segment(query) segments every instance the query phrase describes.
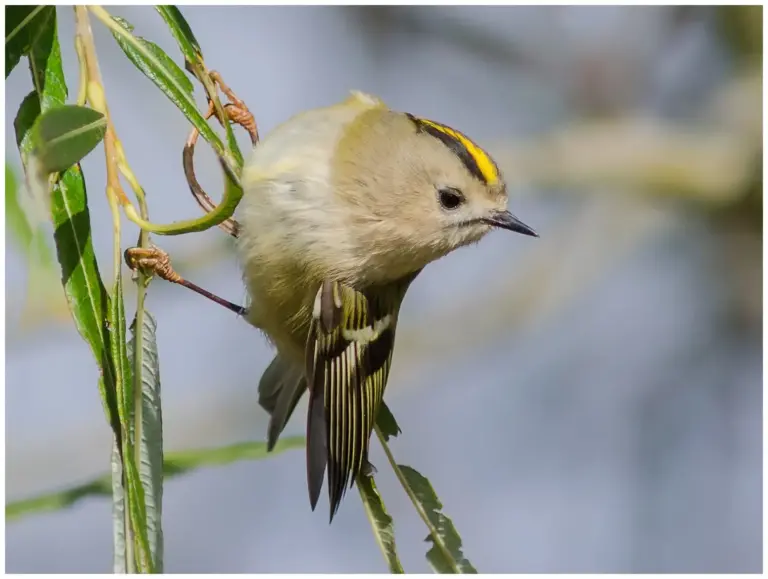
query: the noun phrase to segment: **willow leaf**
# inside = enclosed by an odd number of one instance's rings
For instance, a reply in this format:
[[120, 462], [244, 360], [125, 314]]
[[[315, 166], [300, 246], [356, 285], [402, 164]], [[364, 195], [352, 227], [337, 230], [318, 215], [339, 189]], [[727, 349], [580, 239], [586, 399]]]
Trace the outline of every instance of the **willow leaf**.
[[[107, 16], [101, 21], [109, 27], [115, 39], [130, 61], [166, 95], [198, 130], [203, 138], [209, 142], [219, 156], [226, 157], [226, 150], [221, 139], [207, 122], [194, 101], [190, 90], [191, 82], [183, 74], [177, 65], [158, 47], [150, 49], [146, 40], [137, 37], [127, 28], [124, 20]], [[95, 11], [96, 17], [102, 17], [101, 12]], [[184, 81], [179, 80], [184, 77]]]
[[[109, 299], [101, 277], [93, 248], [85, 182], [79, 165], [75, 165], [60, 175], [54, 183], [50, 197], [50, 211], [54, 228], [54, 237], [64, 290], [77, 330], [90, 346], [103, 377], [98, 383], [106, 415], [119, 441], [120, 434], [115, 393], [114, 369], [109, 358], [105, 323], [109, 306]], [[55, 9], [42, 23], [35, 41], [27, 48], [34, 89], [23, 101], [14, 122], [17, 143], [21, 154], [28, 180], [35, 180], [35, 169], [30, 167], [32, 144], [32, 128], [41, 114], [66, 102], [67, 92], [56, 29]]]
[[387, 512], [382, 499], [376, 487], [373, 476], [360, 476], [357, 479], [356, 483], [368, 518], [377, 542], [386, 560], [391, 573], [405, 573], [396, 550], [393, 519]]
[[[96, 480], [88, 486], [77, 488], [80, 492], [70, 496], [71, 503], [62, 502], [62, 507], [75, 502], [81, 498], [89, 495], [88, 490], [93, 489], [95, 494], [109, 494], [110, 490], [112, 495], [113, 530], [113, 573], [120, 574], [127, 574], [128, 546], [126, 539], [127, 520], [125, 506], [125, 495], [123, 485], [123, 471], [121, 457], [117, 445], [113, 443], [113, 449], [111, 455], [111, 475]], [[106, 488], [111, 479], [111, 489]]]
[[462, 551], [462, 540], [451, 520], [442, 511], [443, 506], [427, 478], [411, 467], [398, 465], [407, 485], [422, 507], [432, 527], [426, 540], [433, 544], [427, 554], [427, 559], [435, 571], [439, 573], [478, 573], [472, 565], [465, 557]]
[[[245, 460], [258, 460], [273, 457], [287, 450], [305, 448], [305, 438], [301, 436], [283, 438], [279, 441], [272, 452], [267, 452], [266, 442], [245, 442], [218, 448], [208, 448], [166, 453], [164, 459], [164, 478], [171, 478], [201, 468], [226, 465]], [[7, 521], [18, 520], [24, 516], [56, 511], [73, 505], [85, 498], [96, 496], [108, 496], [112, 494], [112, 476], [107, 474], [87, 483], [70, 488], [8, 503], [5, 510]]]
[[163, 573], [163, 541], [162, 518], [163, 480], [163, 448], [161, 394], [159, 362], [156, 339], [156, 322], [141, 302], [132, 330], [134, 335], [128, 346], [128, 358], [134, 370], [134, 388], [140, 388], [142, 404], [141, 414], [141, 440], [136, 442], [140, 445], [139, 477], [144, 493], [146, 508], [146, 522], [149, 546], [156, 573]]
[[185, 58], [189, 62], [194, 62], [203, 63], [203, 57], [201, 48], [188, 23], [179, 9], [173, 5], [158, 5], [156, 9], [168, 26], [171, 33], [176, 40]]
[[107, 122], [103, 114], [91, 108], [74, 105], [64, 105], [49, 109], [39, 116], [32, 130], [32, 148], [40, 164], [40, 170], [46, 174], [62, 172], [81, 160], [103, 139], [106, 130]]
[[[211, 78], [206, 78], [207, 72], [203, 59], [202, 50], [189, 25], [179, 9], [172, 5], [156, 6], [156, 8], [167, 24], [171, 33], [176, 40], [183, 55], [184, 55], [187, 68], [205, 85], [207, 90], [216, 91]], [[238, 175], [243, 163], [243, 157], [233, 131], [231, 124], [227, 122], [225, 128], [228, 149], [237, 163]]]
[[24, 55], [28, 54], [31, 46], [34, 42], [37, 35], [46, 25], [47, 21], [55, 14], [55, 6], [27, 5], [5, 6], [5, 75], [6, 79]]

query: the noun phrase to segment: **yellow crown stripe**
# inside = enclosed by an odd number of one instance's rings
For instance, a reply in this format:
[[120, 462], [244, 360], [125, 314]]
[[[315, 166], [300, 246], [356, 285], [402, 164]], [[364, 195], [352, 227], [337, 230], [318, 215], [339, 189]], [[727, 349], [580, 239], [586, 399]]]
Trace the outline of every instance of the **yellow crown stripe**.
[[480, 147], [463, 134], [448, 126], [425, 119], [418, 119], [419, 122], [436, 130], [459, 142], [473, 159], [479, 170], [488, 184], [495, 184], [500, 178], [498, 169], [495, 163], [487, 153]]

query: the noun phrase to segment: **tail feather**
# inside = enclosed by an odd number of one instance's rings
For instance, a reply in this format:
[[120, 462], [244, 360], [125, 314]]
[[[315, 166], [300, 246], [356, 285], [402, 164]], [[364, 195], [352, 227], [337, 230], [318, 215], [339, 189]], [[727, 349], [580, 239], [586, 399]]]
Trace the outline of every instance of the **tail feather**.
[[306, 389], [306, 382], [303, 369], [299, 366], [286, 361], [278, 354], [264, 372], [259, 384], [259, 403], [271, 416], [268, 431], [267, 447], [269, 451], [273, 449], [300, 399]]

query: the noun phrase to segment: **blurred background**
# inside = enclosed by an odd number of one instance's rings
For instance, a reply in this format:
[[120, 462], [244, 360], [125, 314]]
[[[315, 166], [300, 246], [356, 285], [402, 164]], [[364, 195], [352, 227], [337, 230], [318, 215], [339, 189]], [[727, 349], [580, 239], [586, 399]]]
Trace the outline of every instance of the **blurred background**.
[[[761, 572], [762, 362], [762, 7], [394, 7], [184, 7], [210, 68], [217, 70], [254, 112], [262, 134], [298, 111], [335, 102], [355, 88], [378, 94], [393, 108], [444, 122], [472, 136], [495, 156], [509, 183], [511, 210], [541, 233], [540, 240], [498, 233], [425, 269], [405, 301], [387, 399], [404, 432], [392, 445], [396, 458], [428, 476], [463, 539], [465, 554], [481, 572]], [[164, 496], [165, 563], [167, 572], [386, 572], [356, 492], [351, 492], [330, 528], [324, 500], [315, 514], [308, 507], [303, 450], [292, 450], [265, 460], [204, 469], [167, 481]], [[56, 270], [30, 265], [9, 237], [6, 259], [6, 501], [18, 500], [88, 481], [108, 470], [111, 439], [96, 388], [97, 372], [89, 349], [76, 333], [63, 300]], [[232, 314], [185, 289], [156, 280], [147, 301], [158, 322], [166, 450], [213, 446], [265, 438], [267, 416], [257, 403], [256, 382], [273, 355], [260, 334]], [[127, 59], [104, 28], [93, 22], [110, 110], [132, 167], [147, 191], [152, 221], [167, 222], [199, 215], [181, 170], [181, 149], [189, 128], [185, 118]], [[113, 561], [110, 499], [87, 498], [66, 510], [19, 519], [6, 527], [7, 572], [108, 572]], [[217, 230], [172, 238], [155, 237], [182, 275], [235, 302], [246, 298], [228, 236]], [[374, 442], [372, 460], [379, 468], [377, 482], [396, 525], [398, 545], [406, 570], [427, 572], [425, 529]], [[99, 147], [82, 164], [90, 191], [94, 244], [104, 272], [109, 270], [111, 248], [103, 156]], [[6, 160], [21, 174], [12, 121], [31, 84], [24, 62], [6, 80]], [[181, 63], [180, 53], [160, 17], [149, 7], [110, 7]], [[59, 7], [60, 41], [71, 95], [77, 86], [73, 13]], [[222, 183], [214, 155], [200, 144], [196, 158], [199, 181], [213, 193]], [[285, 433], [303, 434], [304, 400]], [[125, 247], [135, 243], [137, 231], [126, 225]]]

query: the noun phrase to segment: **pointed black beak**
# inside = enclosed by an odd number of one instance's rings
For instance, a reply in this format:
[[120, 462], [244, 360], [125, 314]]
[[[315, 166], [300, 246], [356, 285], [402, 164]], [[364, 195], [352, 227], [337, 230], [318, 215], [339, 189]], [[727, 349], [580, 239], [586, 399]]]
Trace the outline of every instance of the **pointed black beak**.
[[483, 219], [484, 222], [493, 226], [530, 236], [539, 237], [537, 233], [532, 228], [525, 224], [508, 211], [499, 211], [488, 217]]

